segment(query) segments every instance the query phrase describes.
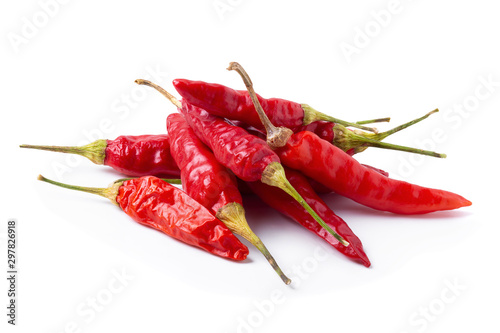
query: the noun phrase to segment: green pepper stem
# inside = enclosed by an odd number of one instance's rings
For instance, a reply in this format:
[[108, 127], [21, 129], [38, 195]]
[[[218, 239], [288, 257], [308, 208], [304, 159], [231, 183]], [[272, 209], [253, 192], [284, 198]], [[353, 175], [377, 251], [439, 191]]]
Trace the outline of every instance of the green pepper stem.
[[423, 116], [403, 124], [385, 132], [375, 134], [362, 132], [356, 130], [352, 131], [337, 123], [333, 128], [335, 136], [334, 134], [333, 144], [345, 151], [352, 149], [357, 153], [364, 151], [369, 147], [375, 147], [385, 149], [397, 150], [425, 155], [434, 157], [445, 158], [445, 154], [404, 146], [381, 142], [385, 138], [425, 119], [439, 110], [437, 108]]
[[[182, 185], [181, 179], [172, 179], [160, 178], [161, 180], [170, 184]], [[125, 178], [121, 178], [115, 181], [116, 182], [123, 182], [129, 180], [140, 178], [141, 177], [129, 177]]]
[[272, 162], [267, 166], [262, 175], [261, 180], [264, 183], [268, 185], [273, 186], [280, 188], [295, 199], [320, 225], [334, 237], [343, 245], [347, 247], [349, 244], [345, 239], [329, 227], [313, 209], [309, 205], [295, 189], [289, 182], [286, 177], [283, 167], [280, 163], [276, 162]]
[[327, 115], [316, 110], [310, 106], [306, 104], [301, 104], [303, 111], [304, 109], [304, 114], [303, 125], [307, 125], [315, 121], [323, 120], [326, 121], [334, 122], [334, 123], [352, 127], [372, 132], [378, 133], [378, 129], [370, 127], [366, 127], [356, 123], [349, 122]]
[[384, 122], [390, 122], [391, 118], [390, 117], [386, 117], [384, 118], [380, 118], [368, 120], [358, 121], [354, 123], [360, 125], [368, 124]]
[[290, 284], [291, 280], [285, 275], [275, 260], [259, 237], [252, 231], [247, 222], [243, 206], [235, 201], [220, 208], [217, 212], [216, 217], [220, 220], [234, 233], [243, 237], [253, 245], [263, 254], [275, 271], [286, 285]]
[[288, 128], [282, 126], [278, 127], [274, 126], [263, 109], [254, 90], [252, 81], [247, 73], [244, 69], [239, 63], [235, 62], [231, 62], [226, 70], [233, 70], [237, 72], [241, 77], [245, 85], [263, 126], [264, 126], [267, 134], [267, 142], [269, 146], [273, 149], [283, 147], [287, 142], [293, 133], [293, 131]]
[[141, 79], [138, 79], [134, 82], [140, 85], [145, 85], [153, 88], [158, 91], [163, 95], [173, 104], [178, 108], [181, 109], [182, 107], [182, 103], [176, 98], [174, 96], [158, 85], [150, 81]]
[[103, 165], [106, 157], [105, 153], [107, 145], [107, 140], [101, 139], [102, 140], [97, 140], [89, 144], [82, 146], [56, 146], [34, 145], [25, 145], [27, 144], [20, 145], [21, 148], [25, 148], [42, 150], [80, 155], [85, 157], [94, 163], [99, 165]]
[[114, 204], [118, 205], [116, 198], [118, 194], [118, 189], [123, 183], [123, 181], [116, 181], [107, 188], [85, 187], [67, 184], [48, 179], [39, 174], [37, 179], [57, 186], [73, 190], [81, 191], [98, 195], [106, 198], [110, 200]]
[[423, 116], [415, 119], [384, 132], [378, 133], [372, 136], [371, 138], [380, 141], [393, 134], [409, 127], [427, 118], [431, 115], [440, 111], [437, 108], [430, 112], [429, 112]]

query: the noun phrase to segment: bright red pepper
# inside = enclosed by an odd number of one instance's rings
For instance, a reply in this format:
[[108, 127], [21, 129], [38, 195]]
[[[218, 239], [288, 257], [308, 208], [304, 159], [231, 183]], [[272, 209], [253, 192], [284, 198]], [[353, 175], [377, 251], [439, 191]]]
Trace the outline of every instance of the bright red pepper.
[[153, 176], [149, 176], [116, 182], [107, 188], [92, 188], [69, 185], [53, 181], [39, 175], [39, 180], [70, 189], [93, 193], [107, 198], [122, 208], [125, 213], [141, 224], [163, 232], [172, 237], [186, 243], [203, 249], [211, 253], [225, 258], [237, 260], [244, 260], [248, 254], [248, 248], [219, 220], [204, 207], [181, 190]]
[[[178, 93], [188, 102], [203, 109], [216, 116], [242, 121], [259, 129], [264, 128], [256, 111], [253, 103], [247, 91], [236, 90], [219, 84], [183, 79], [174, 79], [173, 84]], [[282, 126], [287, 127], [294, 131], [300, 130], [301, 127], [319, 120], [335, 121], [335, 122], [368, 130], [373, 130], [353, 123], [343, 121], [326, 115], [315, 110], [306, 104], [302, 104], [278, 98], [272, 98], [266, 99], [258, 95], [259, 101], [266, 112], [271, 122], [276, 126]]]
[[372, 169], [363, 166], [353, 158], [338, 148], [308, 131], [304, 131], [294, 134], [288, 141], [286, 146], [276, 150], [282, 162], [289, 167], [300, 171], [307, 176], [312, 178], [340, 194], [366, 206], [376, 209], [401, 214], [420, 214], [443, 210], [449, 210], [471, 205], [470, 201], [456, 194], [442, 190], [428, 188], [389, 178]]
[[159, 177], [180, 177], [180, 172], [171, 155], [169, 145], [168, 134], [158, 135], [120, 136], [114, 140], [98, 140], [87, 145], [78, 147], [56, 146], [21, 145], [22, 148], [31, 148], [66, 153], [77, 154], [86, 157], [96, 164], [109, 166], [119, 172], [129, 176], [138, 177], [149, 175], [153, 175]]
[[235, 176], [221, 164], [217, 160], [209, 148], [200, 141], [181, 114], [170, 114], [167, 118], [167, 130], [170, 136], [170, 145], [171, 153], [181, 171], [181, 177], [183, 188], [187, 194], [207, 208], [217, 217], [233, 232], [245, 238], [260, 250], [278, 274], [287, 285], [291, 282], [282, 271], [263, 243], [247, 224], [241, 197]]
[[363, 249], [362, 243], [345, 222], [331, 210], [328, 206], [315, 192], [309, 183], [308, 179], [299, 172], [285, 167], [286, 175], [290, 182], [314, 210], [318, 212], [322, 219], [334, 230], [350, 243], [349, 247], [343, 246], [330, 234], [320, 227], [316, 221], [311, 218], [310, 214], [291, 197], [282, 191], [274, 187], [269, 186], [260, 182], [250, 182], [246, 184], [266, 203], [283, 214], [289, 217], [325, 240], [339, 251], [348, 257], [363, 264], [367, 267], [370, 267], [370, 262]]

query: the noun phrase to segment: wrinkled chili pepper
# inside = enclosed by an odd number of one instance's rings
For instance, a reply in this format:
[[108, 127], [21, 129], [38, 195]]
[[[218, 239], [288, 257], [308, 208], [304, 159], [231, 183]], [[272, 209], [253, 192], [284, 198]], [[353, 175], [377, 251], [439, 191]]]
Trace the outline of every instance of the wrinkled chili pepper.
[[379, 210], [402, 214], [420, 214], [443, 210], [449, 210], [471, 205], [470, 201], [454, 193], [442, 190], [428, 188], [389, 178], [372, 169], [364, 167], [352, 157], [333, 145], [311, 132], [304, 131], [294, 134], [289, 140], [286, 146], [276, 150], [281, 160], [286, 166], [300, 171], [305, 175], [328, 187], [335, 192], [366, 206]]
[[144, 80], [135, 80], [139, 84], [145, 84], [157, 90], [170, 100], [180, 110], [195, 133], [213, 152], [217, 160], [232, 171], [238, 177], [246, 181], [255, 181], [259, 180], [269, 185], [279, 187], [290, 195], [304, 207], [318, 223], [340, 241], [345, 246], [349, 246], [346, 241], [329, 227], [306, 202], [287, 180], [278, 156], [269, 147], [264, 140], [250, 134], [243, 129], [225, 122], [222, 118], [211, 115], [207, 112], [184, 101], [180, 102], [172, 95], [154, 83]]
[[286, 285], [292, 282], [282, 271], [259, 237], [252, 231], [246, 220], [241, 195], [238, 189], [236, 178], [229, 170], [217, 161], [208, 147], [199, 140], [182, 115], [178, 114], [170, 114], [167, 118], [167, 129], [169, 136], [171, 153], [181, 171], [181, 177], [183, 188], [187, 194], [212, 212], [218, 218], [234, 233], [242, 236], [258, 248], [281, 278]]
[[29, 148], [81, 155], [89, 159], [96, 164], [109, 166], [119, 172], [129, 176], [138, 177], [149, 175], [153, 175], [159, 177], [180, 177], [180, 172], [170, 153], [168, 137], [165, 133], [164, 135], [120, 136], [114, 140], [98, 140], [84, 146], [77, 147], [57, 146], [21, 145], [22, 148]]
[[237, 260], [244, 260], [248, 254], [248, 248], [218, 219], [205, 208], [181, 190], [156, 177], [150, 176], [115, 182], [107, 188], [99, 188], [83, 187], [65, 184], [50, 180], [40, 175], [38, 179], [65, 188], [87, 192], [99, 195], [109, 199], [112, 203], [116, 204], [128, 215], [141, 224], [163, 232], [174, 238], [222, 257]]
[[[219, 84], [200, 81], [195, 81], [184, 79], [174, 79], [173, 84], [178, 93], [188, 102], [205, 110], [214, 115], [234, 120], [239, 120], [258, 128], [263, 128], [258, 115], [255, 111], [253, 103], [247, 91], [239, 91]], [[330, 121], [344, 125], [371, 131], [375, 130], [358, 124], [337, 119], [317, 111], [305, 104], [301, 104], [278, 98], [273, 98], [265, 99], [258, 95], [259, 100], [271, 121], [275, 126], [284, 126], [289, 128], [294, 131], [315, 121], [322, 120]]]
[[331, 210], [328, 206], [315, 192], [309, 183], [307, 178], [297, 171], [285, 168], [286, 175], [290, 182], [308, 203], [322, 218], [334, 230], [352, 245], [348, 247], [342, 246], [339, 242], [316, 223], [302, 206], [301, 206], [291, 197], [278, 189], [259, 182], [247, 182], [248, 186], [266, 203], [273, 208], [292, 219], [319, 236], [325, 240], [339, 251], [352, 259], [361, 263], [367, 267], [370, 267], [370, 262], [363, 249], [362, 243], [345, 222]]
[[[266, 99], [256, 94], [252, 95], [252, 82], [240, 64], [232, 62], [227, 70], [236, 70], [242, 76], [248, 91], [238, 91], [222, 85], [176, 78], [173, 82], [174, 86], [181, 96], [191, 104], [206, 110], [211, 114], [232, 120], [237, 120], [260, 129], [266, 128], [269, 145], [273, 148], [282, 147], [292, 133], [282, 132], [282, 127], [288, 128], [295, 132], [299, 132], [312, 123], [323, 120], [333, 123], [331, 133], [324, 136], [331, 136], [332, 142], [346, 151], [352, 149], [352, 153], [363, 151], [369, 146], [387, 149], [399, 150], [436, 157], [445, 157], [445, 155], [429, 151], [382, 142], [384, 138], [425, 118], [430, 114], [399, 127], [385, 132], [372, 134], [359, 131], [348, 131], [347, 126], [378, 132], [372, 128], [367, 128], [356, 123], [348, 122], [323, 114], [315, 110], [308, 105], [277, 98]], [[258, 100], [265, 114], [269, 118], [270, 124], [263, 121], [261, 112], [254, 106]], [[360, 123], [384, 121], [388, 118], [382, 118]], [[312, 125], [313, 130], [316, 125]]]

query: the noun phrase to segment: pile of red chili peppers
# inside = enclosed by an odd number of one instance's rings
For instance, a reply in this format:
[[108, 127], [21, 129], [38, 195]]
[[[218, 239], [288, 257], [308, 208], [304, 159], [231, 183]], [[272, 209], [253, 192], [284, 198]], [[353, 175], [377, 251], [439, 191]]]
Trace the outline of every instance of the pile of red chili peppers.
[[[291, 283], [259, 237], [252, 231], [246, 220], [242, 194], [254, 193], [269, 205], [319, 236], [344, 255], [368, 267], [370, 263], [360, 240], [341, 217], [335, 214], [321, 198], [320, 193], [335, 192], [368, 207], [397, 214], [421, 214], [470, 206], [471, 202], [456, 194], [442, 190], [429, 188], [390, 178], [387, 172], [358, 162], [353, 155], [371, 147], [400, 150], [437, 157], [446, 157], [442, 154], [381, 142], [388, 136], [426, 118], [437, 110], [386, 132], [379, 133], [367, 124], [389, 120], [383, 117], [369, 121], [348, 122], [324, 114], [307, 105], [276, 98], [264, 98], [256, 94], [249, 76], [238, 63], [231, 63], [228, 69], [236, 71], [242, 78], [247, 89], [239, 91], [222, 85], [183, 79], [175, 79], [172, 84], [182, 97], [180, 101], [160, 87], [149, 81], [137, 80], [137, 84], [145, 84], [158, 90], [177, 107], [178, 113], [169, 114], [166, 121], [167, 134], [132, 136], [121, 136], [114, 140], [99, 140], [82, 147], [20, 145], [22, 147], [77, 154], [87, 157], [94, 163], [106, 165], [131, 178], [118, 180], [106, 188], [92, 188], [64, 184], [39, 176], [39, 180], [63, 187], [97, 194], [109, 199], [137, 222], [163, 232], [172, 237], [222, 257], [235, 260], [245, 260], [250, 250], [234, 234], [244, 238], [259, 250], [286, 284]], [[170, 184], [182, 184], [182, 189]]]

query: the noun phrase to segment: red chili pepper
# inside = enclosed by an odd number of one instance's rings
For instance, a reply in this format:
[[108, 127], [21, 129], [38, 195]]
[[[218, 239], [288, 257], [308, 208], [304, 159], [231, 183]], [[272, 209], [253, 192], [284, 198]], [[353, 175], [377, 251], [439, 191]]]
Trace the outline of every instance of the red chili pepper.
[[[324, 136], [329, 137], [327, 130], [333, 126], [333, 123], [327, 122], [315, 122], [315, 123], [308, 125], [309, 130], [317, 135], [321, 138], [327, 141], [332, 141], [326, 139], [317, 133], [315, 132], [323, 133]], [[267, 137], [264, 133], [252, 126], [246, 125], [245, 123], [237, 121], [230, 121], [230, 123], [243, 128], [248, 132], [264, 140]], [[317, 182], [310, 178], [309, 181], [314, 190], [319, 193], [328, 193], [333, 192], [323, 185]], [[374, 170], [387, 177], [390, 175], [387, 171], [365, 164], [361, 164], [366, 167]], [[308, 130], [307, 128], [303, 130]]]
[[322, 219], [334, 230], [352, 245], [348, 247], [342, 246], [339, 242], [316, 223], [302, 206], [301, 206], [291, 197], [278, 189], [259, 182], [250, 182], [246, 184], [266, 203], [273, 208], [292, 219], [324, 239], [342, 253], [368, 267], [370, 266], [370, 262], [363, 249], [362, 243], [345, 222], [332, 211], [328, 206], [315, 192], [309, 183], [307, 178], [298, 172], [285, 167], [286, 175], [290, 182], [314, 210], [318, 212]]
[[181, 171], [181, 177], [183, 188], [187, 194], [212, 212], [218, 218], [234, 233], [242, 236], [258, 248], [286, 284], [292, 282], [282, 271], [259, 237], [252, 231], [246, 220], [241, 195], [238, 189], [236, 178], [228, 169], [218, 162], [209, 148], [200, 141], [181, 114], [170, 114], [167, 118], [167, 129], [169, 136], [171, 153]]
[[353, 158], [341, 150], [310, 132], [304, 131], [295, 134], [291, 137], [286, 146], [276, 150], [281, 160], [286, 166], [300, 171], [307, 176], [312, 178], [330, 188], [335, 192], [362, 204], [375, 209], [401, 214], [420, 214], [443, 210], [449, 210], [471, 205], [470, 201], [456, 194], [442, 190], [427, 188], [383, 176], [378, 172], [363, 166]]
[[122, 208], [125, 213], [141, 224], [163, 232], [172, 237], [191, 245], [199, 247], [209, 252], [225, 258], [237, 260], [244, 260], [248, 254], [248, 248], [219, 220], [204, 207], [181, 190], [156, 177], [150, 176], [115, 182], [109, 188], [93, 188], [76, 186], [60, 183], [47, 179], [40, 175], [38, 179], [62, 187], [97, 194], [107, 198]]
[[210, 147], [218, 161], [232, 171], [238, 177], [246, 181], [255, 181], [259, 180], [269, 185], [279, 187], [290, 195], [304, 207], [318, 223], [340, 241], [343, 245], [348, 246], [347, 242], [330, 228], [304, 200], [288, 181], [278, 157], [264, 141], [250, 134], [241, 128], [227, 123], [221, 118], [209, 114], [203, 110], [185, 102], [181, 103], [172, 95], [153, 83], [145, 80], [135, 80], [139, 84], [144, 84], [154, 88], [160, 92], [178, 107], [197, 136]]
[[180, 172], [175, 162], [170, 154], [168, 135], [158, 135], [120, 136], [114, 140], [98, 140], [87, 145], [78, 147], [56, 146], [21, 145], [22, 148], [29, 148], [59, 152], [66, 153], [77, 154], [86, 157], [96, 164], [109, 166], [119, 172], [129, 176], [137, 177], [149, 175], [153, 175], [159, 177], [180, 177]]
[[[246, 86], [248, 91], [239, 91], [217, 84], [211, 84], [200, 81], [192, 81], [184, 79], [177, 79], [172, 82], [181, 96], [191, 104], [206, 110], [211, 114], [233, 120], [237, 120], [260, 129], [266, 128], [268, 144], [274, 149], [282, 147], [292, 133], [284, 130], [286, 127], [294, 132], [302, 131], [303, 127], [317, 121], [324, 120], [333, 122], [332, 133], [326, 137], [332, 136], [333, 143], [346, 151], [353, 148], [355, 152], [362, 151], [370, 146], [388, 149], [400, 150], [437, 157], [444, 157], [446, 155], [424, 150], [386, 143], [380, 141], [390, 135], [428, 117], [432, 112], [423, 117], [386, 132], [372, 134], [359, 131], [348, 131], [345, 126], [349, 126], [377, 132], [375, 129], [362, 126], [356, 123], [348, 122], [320, 113], [309, 106], [277, 98], [265, 99], [253, 92], [253, 85], [250, 78], [240, 64], [233, 62], [229, 65], [228, 70], [235, 70], [240, 74]], [[384, 118], [361, 122], [363, 123], [384, 121], [389, 118]], [[257, 108], [257, 104], [261, 104], [261, 108]]]
[[[188, 102], [205, 110], [214, 115], [234, 120], [239, 120], [258, 128], [263, 128], [262, 124], [258, 115], [255, 110], [253, 102], [247, 91], [239, 91], [219, 84], [200, 81], [193, 81], [185, 79], [174, 79], [173, 84], [178, 93]], [[306, 104], [302, 104], [278, 98], [272, 98], [266, 99], [258, 95], [259, 101], [263, 107], [271, 121], [274, 125], [287, 127], [295, 131], [306, 125], [319, 120], [324, 120], [372, 131], [375, 129], [365, 127], [354, 123], [344, 121], [329, 116], [315, 110]]]

